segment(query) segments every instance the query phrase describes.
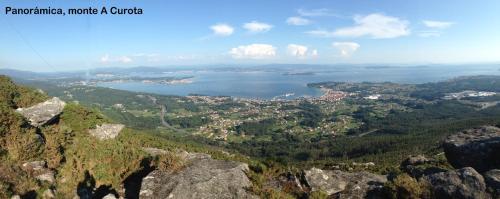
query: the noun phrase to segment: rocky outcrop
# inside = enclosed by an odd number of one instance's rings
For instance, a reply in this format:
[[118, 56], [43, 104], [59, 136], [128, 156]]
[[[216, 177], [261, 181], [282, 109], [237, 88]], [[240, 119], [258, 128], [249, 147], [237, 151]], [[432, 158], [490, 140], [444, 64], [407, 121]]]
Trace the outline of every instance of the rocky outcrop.
[[457, 168], [472, 167], [481, 173], [493, 169], [500, 168], [500, 128], [488, 126], [475, 129], [468, 130], [449, 136], [445, 141], [443, 147], [447, 158], [451, 165]]
[[387, 179], [385, 176], [364, 172], [349, 173], [338, 170], [324, 170], [314, 168], [305, 171], [305, 177], [309, 185], [312, 189], [312, 191], [323, 191], [330, 195], [336, 194], [338, 198], [372, 198], [376, 196], [382, 188]]
[[[209, 155], [196, 153], [188, 153], [186, 152], [178, 154], [186, 160], [186, 167], [177, 172], [168, 172], [159, 170], [155, 170], [149, 174], [143, 179], [140, 191], [140, 198], [177, 198], [181, 199], [188, 198], [194, 199], [199, 198], [209, 199], [214, 198], [222, 199], [227, 198], [258, 198], [245, 190], [252, 185], [245, 173], [248, 169], [248, 165], [243, 163], [219, 160], [212, 159]], [[161, 152], [161, 150], [152, 150], [156, 152]]]
[[55, 173], [52, 171], [46, 171], [41, 174], [36, 176], [35, 178], [38, 180], [44, 182], [42, 181], [48, 182], [52, 184], [53, 183], [55, 183]]
[[153, 156], [161, 155], [163, 154], [167, 154], [168, 152], [168, 151], [161, 149], [148, 147], [144, 147], [141, 149], [147, 153]]
[[433, 174], [422, 178], [428, 182], [429, 182], [434, 198], [474, 199], [481, 198], [490, 198], [489, 194], [486, 191], [486, 185], [483, 177], [475, 170], [471, 167], [466, 167], [461, 169]]
[[114, 195], [110, 193], [111, 194], [108, 194], [101, 199], [116, 199], [118, 198]]
[[41, 161], [37, 161], [27, 162], [22, 165], [22, 166], [24, 170], [29, 170], [27, 171], [31, 170], [36, 171], [41, 170], [46, 168], [46, 162], [42, 160]]
[[485, 179], [486, 184], [489, 190], [494, 194], [495, 198], [500, 198], [500, 169], [494, 169], [496, 170], [491, 170], [485, 173], [484, 174], [483, 176]]
[[425, 175], [429, 175], [435, 173], [447, 171], [443, 169], [435, 166], [432, 164], [437, 162], [433, 159], [429, 159], [422, 155], [418, 155], [416, 156], [411, 156], [404, 160], [400, 165], [400, 169], [405, 172], [411, 176], [415, 178], [419, 178]]
[[117, 136], [118, 136], [121, 131], [125, 126], [121, 124], [104, 124], [100, 125], [97, 125], [95, 129], [93, 129], [89, 130], [89, 133], [100, 140], [104, 140], [113, 139]]
[[66, 103], [55, 97], [51, 99], [28, 108], [18, 108], [16, 111], [28, 119], [29, 123], [33, 126], [38, 127], [50, 122], [56, 118], [60, 115], [64, 108]]
[[31, 162], [27, 162], [22, 165], [23, 170], [27, 171], [33, 174], [38, 181], [43, 182], [47, 182], [51, 184], [55, 183], [55, 174], [53, 170], [48, 169], [45, 161], [33, 161]]
[[422, 155], [418, 155], [414, 156], [411, 156], [404, 160], [401, 165], [405, 166], [410, 165], [419, 165], [431, 162], [431, 160]]
[[49, 189], [45, 190], [42, 194], [42, 198], [47, 199], [49, 199], [56, 198], [55, 193], [52, 189]]
[[283, 191], [287, 191], [294, 190], [303, 192], [305, 189], [301, 181], [303, 175], [297, 176], [291, 172], [290, 171], [281, 174], [278, 176], [274, 178], [270, 179], [264, 184], [264, 188], [268, 188]]

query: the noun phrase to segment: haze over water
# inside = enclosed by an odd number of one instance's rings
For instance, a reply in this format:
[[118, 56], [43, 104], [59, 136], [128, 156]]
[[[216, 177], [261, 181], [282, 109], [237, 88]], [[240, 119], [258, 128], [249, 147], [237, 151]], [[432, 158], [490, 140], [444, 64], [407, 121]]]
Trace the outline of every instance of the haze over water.
[[[329, 81], [350, 82], [384, 82], [388, 81], [398, 83], [423, 83], [441, 81], [461, 76], [480, 75], [500, 75], [500, 65], [491, 64], [491, 65], [427, 66], [395, 67], [325, 67], [310, 69], [276, 70], [234, 71], [202, 70], [167, 72], [162, 74], [138, 73], [133, 75], [140, 76], [167, 76], [184, 77], [193, 76], [193, 83], [168, 85], [164, 84], [156, 84], [137, 82], [115, 82], [99, 83], [98, 86], [113, 88], [123, 90], [153, 93], [167, 95], [177, 95], [184, 96], [192, 94], [197, 94], [215, 96], [228, 96], [248, 98], [271, 99], [277, 97], [289, 99], [308, 96], [318, 96], [322, 94], [320, 90], [313, 88], [307, 87], [307, 83], [312, 83]], [[311, 74], [295, 74], [297, 73], [313, 73]], [[294, 75], [284, 75], [291, 72]], [[286, 96], [284, 94], [294, 94]]]

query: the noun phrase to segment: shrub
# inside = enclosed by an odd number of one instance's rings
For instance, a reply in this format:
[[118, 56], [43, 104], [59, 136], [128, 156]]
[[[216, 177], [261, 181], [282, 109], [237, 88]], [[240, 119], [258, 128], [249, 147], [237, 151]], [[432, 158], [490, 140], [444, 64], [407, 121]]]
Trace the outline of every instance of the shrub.
[[166, 154], [162, 154], [158, 156], [156, 162], [156, 166], [159, 170], [167, 172], [176, 172], [180, 170], [184, 167], [185, 162], [184, 159], [173, 153], [169, 152]]
[[430, 190], [427, 183], [418, 181], [414, 178], [405, 173], [404, 174], [398, 175], [393, 181], [386, 183], [385, 187], [390, 198], [395, 198], [410, 199], [427, 198], [424, 196], [428, 196], [430, 192], [428, 191]]
[[321, 191], [314, 191], [310, 193], [309, 198], [310, 199], [327, 199], [328, 197], [328, 196], [325, 192]]
[[83, 107], [77, 104], [73, 103], [68, 103], [65, 107], [61, 116], [62, 121], [67, 125], [73, 130], [79, 132], [86, 132], [90, 129], [96, 128], [96, 125], [99, 125], [107, 121], [102, 114], [101, 114], [96, 110], [90, 110]]
[[72, 146], [65, 152], [66, 162], [62, 167], [60, 174], [66, 178], [72, 179], [63, 184], [63, 191], [70, 195], [77, 187], [77, 183], [85, 180], [85, 173], [88, 172], [95, 180], [95, 186], [110, 186], [116, 190], [120, 190], [120, 186], [124, 179], [131, 174], [141, 168], [140, 162], [147, 156], [139, 147], [127, 145], [117, 140], [112, 140], [100, 141], [92, 137], [85, 135], [77, 135]]

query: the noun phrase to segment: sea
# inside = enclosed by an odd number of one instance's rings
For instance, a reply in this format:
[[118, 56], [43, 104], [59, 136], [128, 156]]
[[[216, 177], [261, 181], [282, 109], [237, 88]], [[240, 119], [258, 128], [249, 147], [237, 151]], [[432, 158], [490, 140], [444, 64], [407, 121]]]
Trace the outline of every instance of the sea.
[[141, 72], [135, 72], [129, 76], [154, 77], [191, 77], [191, 83], [169, 84], [144, 83], [140, 82], [108, 82], [98, 83], [98, 86], [131, 91], [153, 93], [157, 94], [185, 96], [189, 95], [230, 96], [239, 98], [262, 99], [292, 99], [302, 97], [314, 97], [322, 95], [322, 91], [307, 86], [308, 83], [313, 83], [333, 81], [340, 82], [387, 82], [416, 84], [442, 81], [461, 76], [484, 75], [500, 75], [499, 64], [483, 64], [481, 65], [434, 65], [428, 66], [424, 65], [418, 66], [341, 66], [287, 67], [281, 68], [277, 67], [237, 70], [213, 70], [209, 68], [168, 71], [159, 73]]

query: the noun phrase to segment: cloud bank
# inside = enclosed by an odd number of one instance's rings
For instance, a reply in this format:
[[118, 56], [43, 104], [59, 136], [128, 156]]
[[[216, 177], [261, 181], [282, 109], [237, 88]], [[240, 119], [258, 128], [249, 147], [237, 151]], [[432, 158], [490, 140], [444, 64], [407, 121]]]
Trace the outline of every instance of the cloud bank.
[[408, 35], [410, 34], [409, 23], [408, 21], [400, 19], [396, 17], [388, 16], [378, 13], [374, 13], [367, 15], [356, 15], [353, 19], [355, 23], [353, 26], [340, 28], [334, 31], [319, 30], [315, 30], [306, 32], [306, 33], [314, 36], [325, 37], [361, 37], [365, 36], [370, 37], [374, 39], [382, 39], [395, 38]]
[[229, 54], [235, 59], [266, 59], [271, 58], [276, 56], [276, 49], [274, 46], [267, 44], [252, 44], [248, 45], [244, 45], [233, 48], [229, 51]]
[[353, 42], [334, 42], [332, 45], [340, 51], [340, 55], [343, 57], [349, 57], [361, 46], [357, 43]]
[[294, 57], [301, 58], [310, 58], [317, 57], [318, 53], [316, 49], [311, 50], [306, 46], [295, 44], [289, 44], [287, 47], [287, 54]]

